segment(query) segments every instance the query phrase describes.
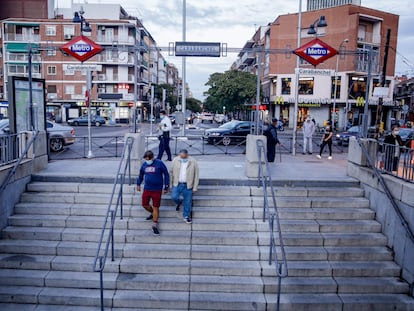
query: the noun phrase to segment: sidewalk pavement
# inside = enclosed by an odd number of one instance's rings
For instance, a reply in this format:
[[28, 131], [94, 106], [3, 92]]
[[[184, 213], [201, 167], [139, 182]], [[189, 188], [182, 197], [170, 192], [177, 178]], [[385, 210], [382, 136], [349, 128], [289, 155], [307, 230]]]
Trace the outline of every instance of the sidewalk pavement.
[[[314, 155], [304, 155], [300, 154], [295, 156], [283, 154], [281, 162], [279, 153], [276, 158], [276, 162], [270, 164], [273, 180], [280, 183], [314, 181], [326, 182], [355, 181], [355, 179], [346, 176], [347, 154], [335, 154], [333, 160], [328, 160], [326, 154], [321, 161]], [[119, 158], [107, 159], [109, 158], [97, 158], [93, 159], [65, 160], [51, 161], [46, 169], [35, 174], [37, 176], [58, 178], [65, 177], [69, 179], [74, 179], [78, 178], [104, 180], [113, 180], [119, 164]], [[205, 156], [196, 156], [200, 167], [200, 179], [206, 182], [221, 181], [225, 180], [243, 183], [255, 181], [245, 176], [245, 155], [207, 155]], [[139, 172], [132, 172], [132, 176], [136, 176]], [[171, 162], [165, 162], [168, 167]]]

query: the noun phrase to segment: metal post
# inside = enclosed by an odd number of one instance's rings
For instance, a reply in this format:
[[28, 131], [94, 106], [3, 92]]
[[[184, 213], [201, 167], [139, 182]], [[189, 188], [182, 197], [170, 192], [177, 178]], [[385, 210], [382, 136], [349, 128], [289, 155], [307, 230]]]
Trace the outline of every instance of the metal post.
[[30, 122], [29, 124], [32, 131], [35, 129], [34, 124], [34, 113], [33, 98], [33, 94], [32, 75], [32, 46], [30, 42], [28, 45], [28, 69], [29, 89], [29, 106]]
[[[92, 146], [91, 127], [91, 102], [89, 98], [88, 101], [88, 105], [87, 109], [88, 117], [88, 153], [87, 158], [93, 158], [94, 156], [92, 150]], [[88, 66], [87, 73], [87, 89], [88, 95], [90, 98], [91, 88], [91, 82], [92, 84], [91, 77], [91, 71], [89, 67]]]
[[[185, 132], [186, 106], [186, 57], [183, 57], [182, 60], [182, 111], [184, 115], [184, 123], [182, 129], [182, 136], [185, 136]], [[183, 42], [186, 42], [186, 0], [183, 0], [183, 15], [182, 36]]]
[[[133, 132], [136, 133], [137, 133], [137, 111], [138, 91], [138, 81], [137, 54], [139, 54], [134, 51], [133, 56], [134, 54], [134, 100], [133, 117], [133, 121], [134, 123], [133, 128]], [[136, 48], [136, 34], [134, 39], [135, 45]]]
[[100, 278], [100, 295], [101, 311], [104, 311], [104, 297], [103, 280], [103, 258], [101, 257], [99, 257], [99, 262], [100, 272], [99, 270]]
[[260, 80], [261, 62], [261, 56], [259, 52], [256, 56], [257, 62], [257, 85], [256, 96], [256, 100], [255, 125], [254, 135], [259, 135], [259, 117], [260, 99], [261, 79]]
[[336, 57], [335, 77], [334, 91], [333, 105], [332, 118], [332, 125], [334, 130], [336, 129], [335, 124], [336, 107], [337, 97], [337, 88], [338, 76], [337, 78], [339, 67], [339, 55], [343, 44], [349, 41], [348, 39], [344, 39], [340, 45], [339, 48], [338, 53]]
[[153, 123], [154, 105], [154, 87], [152, 84], [151, 88], [151, 92], [150, 107], [150, 136], [154, 135], [153, 134]]
[[362, 136], [365, 138], [369, 137], [368, 136], [368, 120], [369, 106], [370, 86], [371, 79], [372, 63], [373, 51], [371, 46], [368, 46], [368, 54], [367, 52], [368, 58], [368, 69], [367, 76], [366, 91], [365, 98], [364, 113], [362, 121]]
[[[298, 55], [296, 65], [297, 70], [295, 70], [295, 100], [294, 113], [293, 128], [292, 149], [292, 155], [296, 155], [296, 151], [297, 129], [298, 108], [299, 100], [299, 73], [298, 69], [300, 65], [300, 60]], [[298, 30], [297, 47], [299, 48], [301, 44], [301, 35], [302, 13], [302, 0], [299, 0], [298, 22]]]

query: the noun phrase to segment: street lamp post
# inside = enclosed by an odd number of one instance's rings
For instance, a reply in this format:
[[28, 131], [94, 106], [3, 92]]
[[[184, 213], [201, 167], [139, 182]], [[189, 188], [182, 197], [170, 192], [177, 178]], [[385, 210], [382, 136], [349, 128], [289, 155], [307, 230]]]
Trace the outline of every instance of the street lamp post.
[[[182, 129], [182, 136], [185, 136], [185, 129], [186, 123], [185, 125], [186, 115], [186, 58], [184, 55], [182, 58], [182, 105], [183, 121], [184, 123]], [[186, 0], [183, 0], [183, 17], [182, 32], [182, 36], [183, 42], [186, 42]]]
[[[296, 155], [296, 151], [297, 129], [298, 108], [299, 100], [299, 71], [295, 69], [295, 99], [294, 114], [293, 127], [292, 148], [292, 155]], [[302, 13], [302, 0], [299, 0], [299, 4], [298, 19], [297, 47], [298, 49], [301, 45], [301, 35]], [[300, 65], [300, 60], [299, 56], [297, 56], [296, 67], [298, 69]]]
[[[90, 99], [92, 79], [91, 78], [91, 71], [89, 67], [87, 69], [86, 93], [85, 96], [85, 103], [87, 103], [88, 121], [88, 153], [87, 157], [89, 158], [93, 158], [94, 156], [92, 150], [91, 124], [91, 114]], [[89, 22], [87, 22], [83, 16], [85, 12], [84, 12], [82, 6], [79, 11], [74, 13], [73, 23], [80, 23], [80, 32], [82, 36], [84, 32], [90, 32], [91, 28]]]
[[[338, 76], [337, 78], [339, 67], [339, 53], [338, 54], [336, 60], [335, 74], [334, 83], [334, 95], [333, 102], [332, 121], [333, 129], [337, 128], [335, 126], [336, 107], [337, 95], [337, 88]], [[338, 51], [340, 52], [343, 45], [349, 42], [349, 39], [344, 39], [341, 43], [338, 49]]]

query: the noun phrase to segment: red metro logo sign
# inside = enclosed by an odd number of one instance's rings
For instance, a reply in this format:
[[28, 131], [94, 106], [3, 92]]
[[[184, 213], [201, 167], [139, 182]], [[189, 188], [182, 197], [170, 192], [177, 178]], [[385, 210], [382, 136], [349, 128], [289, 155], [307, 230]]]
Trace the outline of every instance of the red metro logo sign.
[[82, 35], [73, 39], [60, 48], [65, 52], [74, 57], [80, 61], [83, 62], [95, 55], [103, 51], [103, 48], [88, 38]]
[[294, 53], [314, 66], [315, 66], [336, 55], [338, 51], [322, 41], [317, 38], [293, 51]]

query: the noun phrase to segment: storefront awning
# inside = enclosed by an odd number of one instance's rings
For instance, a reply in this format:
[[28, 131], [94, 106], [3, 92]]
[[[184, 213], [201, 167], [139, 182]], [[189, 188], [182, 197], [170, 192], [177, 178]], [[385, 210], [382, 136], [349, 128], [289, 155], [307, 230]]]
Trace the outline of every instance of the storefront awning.
[[[13, 42], [11, 43], [7, 43], [6, 46], [6, 50], [12, 52], [28, 52], [29, 50], [29, 43], [17, 43]], [[36, 43], [30, 43], [32, 48], [32, 49], [36, 49], [40, 48], [40, 44]]]

